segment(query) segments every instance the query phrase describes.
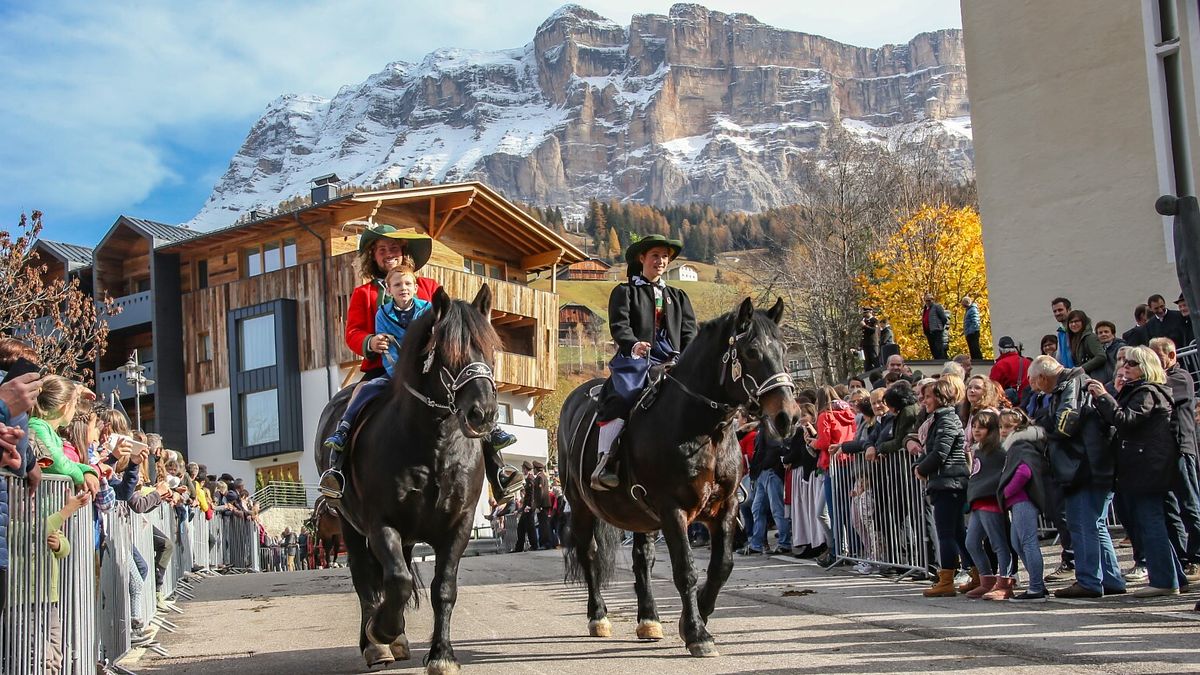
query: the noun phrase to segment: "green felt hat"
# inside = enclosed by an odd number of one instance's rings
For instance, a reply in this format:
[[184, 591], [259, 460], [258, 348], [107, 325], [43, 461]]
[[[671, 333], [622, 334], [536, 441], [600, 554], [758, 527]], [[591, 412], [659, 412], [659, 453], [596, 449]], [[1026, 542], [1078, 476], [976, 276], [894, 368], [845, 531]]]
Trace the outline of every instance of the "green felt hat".
[[675, 259], [680, 253], [682, 249], [682, 241], [670, 239], [658, 234], [652, 234], [643, 237], [629, 246], [625, 253], [625, 258], [628, 268], [626, 274], [630, 277], [642, 274], [642, 267], [639, 257], [650, 249], [658, 247], [668, 247], [671, 251], [671, 260]]
[[433, 240], [427, 235], [408, 230], [404, 231], [397, 230], [394, 226], [386, 224], [375, 224], [366, 227], [360, 234], [358, 248], [360, 252], [364, 251], [378, 240], [385, 238], [403, 240], [406, 254], [412, 258], [415, 269], [419, 270], [427, 263], [431, 256]]

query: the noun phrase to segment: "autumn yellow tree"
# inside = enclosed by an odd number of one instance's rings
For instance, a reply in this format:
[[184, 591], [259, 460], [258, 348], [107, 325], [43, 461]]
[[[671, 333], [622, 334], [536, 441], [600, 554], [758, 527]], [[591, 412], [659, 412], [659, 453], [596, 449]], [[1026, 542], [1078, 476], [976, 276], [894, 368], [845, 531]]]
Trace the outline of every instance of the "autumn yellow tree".
[[932, 355], [922, 329], [921, 320], [924, 294], [929, 291], [946, 310], [949, 317], [950, 355], [969, 353], [961, 328], [964, 311], [960, 303], [962, 297], [970, 297], [978, 306], [981, 318], [980, 342], [984, 356], [991, 357], [990, 315], [980, 219], [973, 207], [954, 208], [946, 204], [922, 206], [901, 222], [898, 230], [878, 249], [870, 254], [871, 273], [858, 279], [867, 304], [878, 308], [880, 317], [889, 319], [902, 355], [910, 359], [930, 359]]

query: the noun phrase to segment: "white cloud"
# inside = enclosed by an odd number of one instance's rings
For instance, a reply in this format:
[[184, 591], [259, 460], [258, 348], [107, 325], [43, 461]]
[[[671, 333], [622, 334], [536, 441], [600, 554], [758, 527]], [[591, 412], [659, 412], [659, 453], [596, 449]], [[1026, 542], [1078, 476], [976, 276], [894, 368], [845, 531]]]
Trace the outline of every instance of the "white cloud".
[[[246, 129], [270, 100], [284, 93], [316, 93], [330, 97], [341, 85], [357, 83], [392, 60], [416, 61], [438, 47], [455, 46], [488, 49], [518, 47], [530, 41], [537, 26], [562, 3], [541, 1], [450, 0], [434, 3], [349, 0], [334, 2], [247, 3], [243, 2], [149, 3], [130, 0], [96, 3], [53, 0], [0, 9], [0, 112], [0, 212], [10, 218], [17, 209], [44, 208], [65, 215], [102, 214], [105, 221], [168, 181], [191, 181], [223, 171], [224, 167], [170, 166], [164, 138], [198, 128], [245, 119]], [[749, 12], [765, 23], [868, 46], [905, 41], [920, 31], [959, 25], [958, 0], [891, 2], [885, 0], [773, 1], [705, 2], [712, 10]], [[667, 13], [669, 2], [614, 1], [581, 3], [626, 26], [632, 13]]]

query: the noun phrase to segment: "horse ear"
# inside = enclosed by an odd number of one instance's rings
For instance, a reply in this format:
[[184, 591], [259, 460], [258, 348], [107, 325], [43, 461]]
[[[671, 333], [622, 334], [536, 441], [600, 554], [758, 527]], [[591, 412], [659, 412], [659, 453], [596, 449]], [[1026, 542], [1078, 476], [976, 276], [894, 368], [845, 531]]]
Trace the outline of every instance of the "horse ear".
[[447, 292], [440, 286], [433, 296], [431, 309], [436, 323], [448, 310], [452, 301]]
[[481, 287], [476, 296], [472, 302], [472, 306], [481, 313], [486, 320], [491, 321], [492, 293], [488, 285], [485, 282]]
[[748, 297], [740, 304], [737, 315], [735, 326], [737, 333], [742, 333], [749, 329], [754, 310], [752, 299]]
[[781, 297], [777, 297], [777, 301], [771, 309], [767, 311], [767, 317], [773, 321], [776, 325], [780, 324], [783, 317], [785, 305]]

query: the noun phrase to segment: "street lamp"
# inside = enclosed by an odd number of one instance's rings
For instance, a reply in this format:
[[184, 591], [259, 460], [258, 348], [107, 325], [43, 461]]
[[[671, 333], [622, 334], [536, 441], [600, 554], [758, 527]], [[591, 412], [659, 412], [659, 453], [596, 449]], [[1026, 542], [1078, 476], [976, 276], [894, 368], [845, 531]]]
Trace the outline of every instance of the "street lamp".
[[124, 366], [118, 368], [124, 373], [126, 381], [134, 390], [135, 394], [136, 424], [138, 431], [142, 431], [140, 400], [140, 395], [148, 393], [147, 387], [154, 384], [154, 380], [146, 378], [144, 374], [146, 368], [138, 362], [137, 352], [133, 351]]

